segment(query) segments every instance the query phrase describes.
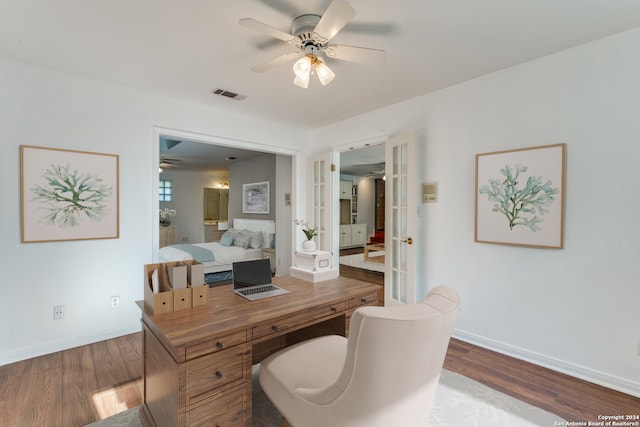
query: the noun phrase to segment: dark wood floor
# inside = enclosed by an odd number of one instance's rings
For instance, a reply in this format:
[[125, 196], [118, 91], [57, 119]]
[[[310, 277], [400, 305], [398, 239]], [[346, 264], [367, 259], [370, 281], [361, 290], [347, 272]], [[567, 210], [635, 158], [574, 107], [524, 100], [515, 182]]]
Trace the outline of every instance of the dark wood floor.
[[[70, 427], [81, 426], [141, 404], [141, 359], [142, 343], [141, 332], [0, 367], [0, 388], [2, 392], [0, 403], [0, 426], [61, 426]], [[640, 399], [599, 386], [466, 343], [453, 339], [450, 344], [444, 368], [466, 376], [504, 393], [546, 410], [570, 421], [598, 421], [598, 415], [640, 415]]]
[[492, 388], [555, 414], [569, 421], [598, 422], [598, 415], [640, 415], [640, 398], [635, 397], [600, 386], [526, 362], [507, 356], [457, 340], [451, 339], [444, 367], [449, 370], [467, 376]]
[[60, 426], [69, 427], [82, 426], [141, 404], [142, 346], [142, 333], [137, 333], [7, 365], [0, 366], [0, 388], [2, 395], [0, 402], [0, 425], [25, 427], [44, 426]]

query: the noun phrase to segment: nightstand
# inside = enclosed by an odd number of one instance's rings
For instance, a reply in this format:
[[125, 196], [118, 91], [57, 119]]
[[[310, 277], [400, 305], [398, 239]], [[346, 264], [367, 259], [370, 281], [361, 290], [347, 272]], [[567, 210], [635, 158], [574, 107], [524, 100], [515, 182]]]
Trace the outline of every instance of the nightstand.
[[159, 247], [164, 247], [169, 245], [173, 245], [177, 243], [178, 236], [177, 233], [177, 226], [159, 226]]
[[270, 261], [271, 270], [272, 274], [275, 274], [276, 268], [276, 262], [275, 249], [271, 248], [262, 248], [262, 255], [264, 259], [269, 259]]

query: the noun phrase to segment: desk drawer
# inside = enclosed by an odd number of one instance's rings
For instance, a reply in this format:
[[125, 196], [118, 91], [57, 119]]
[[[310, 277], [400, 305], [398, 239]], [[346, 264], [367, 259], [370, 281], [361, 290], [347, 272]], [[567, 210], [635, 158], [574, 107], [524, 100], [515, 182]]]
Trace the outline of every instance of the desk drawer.
[[245, 426], [247, 413], [246, 406], [245, 391], [245, 387], [240, 387], [234, 390], [228, 390], [222, 393], [219, 393], [207, 399], [201, 403], [189, 409], [186, 414], [186, 425], [191, 427], [196, 426], [213, 426], [220, 427]]
[[338, 303], [315, 308], [305, 312], [274, 320], [271, 324], [260, 325], [253, 328], [253, 339], [259, 338], [271, 334], [277, 334], [300, 325], [314, 320], [318, 320], [324, 317], [333, 315], [345, 311], [347, 306], [345, 301]]
[[199, 344], [187, 347], [186, 350], [186, 359], [189, 360], [212, 353], [218, 352], [246, 342], [246, 331], [243, 331], [225, 336]]
[[377, 302], [377, 294], [378, 293], [374, 292], [360, 297], [351, 298], [348, 303], [348, 308], [352, 308], [364, 305], [374, 305], [376, 304], [372, 304]]
[[244, 368], [247, 355], [246, 345], [237, 345], [237, 346], [187, 362], [186, 368], [186, 404], [190, 405], [214, 394], [226, 386], [231, 386], [234, 382], [239, 381], [246, 380], [247, 375]]

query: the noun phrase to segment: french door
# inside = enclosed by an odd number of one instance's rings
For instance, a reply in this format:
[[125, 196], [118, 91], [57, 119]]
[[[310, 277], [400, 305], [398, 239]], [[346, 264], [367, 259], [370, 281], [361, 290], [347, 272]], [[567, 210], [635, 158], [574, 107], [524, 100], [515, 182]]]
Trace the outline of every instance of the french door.
[[415, 189], [415, 134], [404, 134], [390, 139], [386, 142], [385, 155], [386, 190], [385, 237], [385, 305], [397, 305], [415, 302], [415, 247], [414, 243], [417, 214], [417, 203]]
[[317, 232], [315, 239], [317, 249], [332, 252], [331, 218], [333, 206], [331, 194], [332, 194], [333, 177], [332, 164], [332, 152], [317, 155], [310, 158], [308, 163], [307, 180], [308, 184], [311, 188], [311, 197], [307, 199], [307, 211], [310, 217], [305, 220], [315, 227]]

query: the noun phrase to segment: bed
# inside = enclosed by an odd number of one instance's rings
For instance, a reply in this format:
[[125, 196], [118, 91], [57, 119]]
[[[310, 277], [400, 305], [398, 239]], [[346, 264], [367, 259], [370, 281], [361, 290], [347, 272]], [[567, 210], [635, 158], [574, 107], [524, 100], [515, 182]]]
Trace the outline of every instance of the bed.
[[[275, 222], [271, 220], [237, 219], [233, 220], [233, 228], [224, 233], [221, 242], [212, 242], [192, 244], [179, 244], [162, 247], [159, 251], [159, 262], [183, 261], [194, 259], [203, 264], [205, 275], [232, 271], [232, 262], [247, 260], [259, 259], [263, 258], [262, 249], [271, 247], [275, 231]], [[217, 275], [224, 279], [225, 275]]]

